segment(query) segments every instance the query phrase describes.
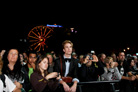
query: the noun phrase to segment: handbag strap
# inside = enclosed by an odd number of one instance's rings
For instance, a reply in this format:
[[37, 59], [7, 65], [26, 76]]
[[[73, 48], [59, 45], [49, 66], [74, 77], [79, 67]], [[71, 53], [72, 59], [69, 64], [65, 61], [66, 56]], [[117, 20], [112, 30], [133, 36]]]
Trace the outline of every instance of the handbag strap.
[[62, 57], [60, 55], [60, 59], [61, 71], [61, 78], [63, 76], [62, 69]]

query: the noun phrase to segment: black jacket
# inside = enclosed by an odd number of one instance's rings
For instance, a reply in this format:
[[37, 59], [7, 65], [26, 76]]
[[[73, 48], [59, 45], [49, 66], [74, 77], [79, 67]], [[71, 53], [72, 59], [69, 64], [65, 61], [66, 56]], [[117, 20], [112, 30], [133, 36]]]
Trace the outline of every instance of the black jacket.
[[[77, 71], [78, 73], [78, 61], [76, 59], [72, 58], [71, 58], [69, 70], [69, 72], [67, 76], [69, 76], [73, 78], [78, 78]], [[56, 59], [54, 67], [54, 71], [56, 72], [60, 72], [58, 73], [63, 74], [61, 75], [64, 76], [65, 75], [65, 71], [66, 67], [64, 58], [62, 57], [61, 56], [62, 62], [62, 73], [61, 72], [61, 67], [60, 58]]]
[[80, 77], [80, 81], [86, 82], [89, 81], [97, 81], [98, 77], [99, 76], [104, 73], [104, 69], [101, 63], [102, 62], [97, 62], [95, 67], [95, 62], [93, 62], [91, 66], [88, 67], [84, 64], [83, 63], [81, 68], [80, 69], [80, 73], [79, 71]]

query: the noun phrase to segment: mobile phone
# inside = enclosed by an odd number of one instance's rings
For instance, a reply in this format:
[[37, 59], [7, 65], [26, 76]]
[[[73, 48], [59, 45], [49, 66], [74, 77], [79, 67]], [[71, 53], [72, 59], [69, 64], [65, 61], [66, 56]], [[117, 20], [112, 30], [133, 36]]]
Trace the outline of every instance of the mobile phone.
[[58, 78], [59, 76], [59, 72], [57, 76]]

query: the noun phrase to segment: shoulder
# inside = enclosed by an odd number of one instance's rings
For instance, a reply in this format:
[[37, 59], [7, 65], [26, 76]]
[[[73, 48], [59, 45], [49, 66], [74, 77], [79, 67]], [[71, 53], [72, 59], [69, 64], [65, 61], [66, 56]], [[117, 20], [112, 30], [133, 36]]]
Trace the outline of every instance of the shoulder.
[[32, 76], [38, 76], [39, 74], [38, 73], [34, 71], [31, 75]]
[[30, 77], [31, 82], [32, 81], [38, 77], [39, 76], [37, 72], [33, 72]]
[[72, 58], [71, 60], [75, 62], [78, 62], [78, 59]]
[[55, 61], [61, 61], [59, 60], [64, 58], [58, 57], [53, 61], [57, 62]]

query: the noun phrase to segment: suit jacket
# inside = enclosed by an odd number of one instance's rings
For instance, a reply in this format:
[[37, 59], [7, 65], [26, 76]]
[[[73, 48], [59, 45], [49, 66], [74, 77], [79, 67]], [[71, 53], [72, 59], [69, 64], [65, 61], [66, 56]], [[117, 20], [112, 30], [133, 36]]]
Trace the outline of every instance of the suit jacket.
[[[78, 61], [75, 59], [71, 57], [70, 65], [69, 68], [69, 72], [67, 76], [69, 76], [73, 78], [78, 78], [77, 71], [78, 73]], [[64, 58], [62, 57], [64, 56], [61, 57], [62, 61], [62, 74], [61, 71], [61, 67], [60, 58], [59, 58], [55, 60], [54, 71], [57, 72], [58, 72], [62, 75], [60, 76], [64, 76], [65, 75], [65, 71], [66, 67]]]

